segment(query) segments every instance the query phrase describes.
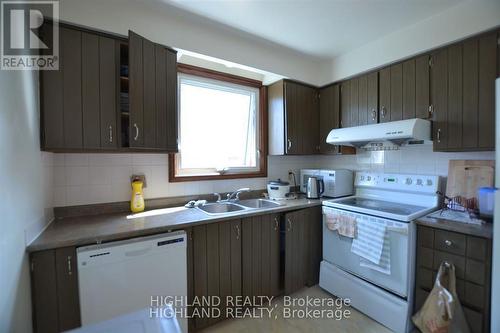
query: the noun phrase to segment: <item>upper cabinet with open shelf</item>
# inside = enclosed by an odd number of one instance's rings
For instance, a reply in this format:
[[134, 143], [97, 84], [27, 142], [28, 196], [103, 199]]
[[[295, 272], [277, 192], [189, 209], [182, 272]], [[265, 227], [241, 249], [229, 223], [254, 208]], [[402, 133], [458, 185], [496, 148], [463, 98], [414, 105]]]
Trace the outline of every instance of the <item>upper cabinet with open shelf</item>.
[[[103, 151], [123, 151], [138, 150], [173, 152], [177, 151], [177, 72], [176, 51], [168, 47], [154, 43], [130, 31], [128, 39], [80, 28], [65, 24], [60, 24], [60, 69], [56, 71], [40, 71], [41, 95], [41, 150], [58, 152]], [[52, 22], [42, 25], [41, 33], [51, 36]]]

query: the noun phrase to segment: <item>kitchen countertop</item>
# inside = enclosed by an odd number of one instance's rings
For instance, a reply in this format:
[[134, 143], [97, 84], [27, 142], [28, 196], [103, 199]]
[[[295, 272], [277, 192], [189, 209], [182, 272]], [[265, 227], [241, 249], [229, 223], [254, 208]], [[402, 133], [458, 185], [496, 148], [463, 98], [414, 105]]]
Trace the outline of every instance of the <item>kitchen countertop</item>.
[[53, 221], [42, 234], [27, 247], [27, 252], [32, 252], [70, 246], [80, 246], [159, 233], [190, 226], [260, 215], [283, 212], [322, 205], [320, 199], [295, 199], [284, 201], [285, 205], [266, 209], [253, 209], [218, 215], [209, 215], [198, 209], [194, 208], [176, 207], [151, 210], [136, 214], [126, 213], [120, 213], [64, 218]]
[[440, 218], [435, 218], [427, 216], [416, 219], [416, 224], [455, 232], [466, 234], [468, 235], [492, 239], [493, 235], [493, 227], [492, 223], [485, 222], [481, 225], [471, 224], [454, 221]]

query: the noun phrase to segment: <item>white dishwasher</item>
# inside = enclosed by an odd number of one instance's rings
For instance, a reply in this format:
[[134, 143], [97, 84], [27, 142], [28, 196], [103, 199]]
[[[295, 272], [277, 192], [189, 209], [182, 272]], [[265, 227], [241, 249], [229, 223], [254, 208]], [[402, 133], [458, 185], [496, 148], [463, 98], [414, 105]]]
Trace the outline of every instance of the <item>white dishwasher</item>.
[[[186, 234], [183, 230], [169, 233], [77, 248], [78, 276], [81, 318], [82, 325], [87, 325], [143, 309], [151, 309], [151, 297], [166, 297], [187, 298], [187, 273]], [[182, 332], [187, 333], [187, 319], [177, 317]], [[177, 311], [182, 310], [183, 304], [173, 304]]]

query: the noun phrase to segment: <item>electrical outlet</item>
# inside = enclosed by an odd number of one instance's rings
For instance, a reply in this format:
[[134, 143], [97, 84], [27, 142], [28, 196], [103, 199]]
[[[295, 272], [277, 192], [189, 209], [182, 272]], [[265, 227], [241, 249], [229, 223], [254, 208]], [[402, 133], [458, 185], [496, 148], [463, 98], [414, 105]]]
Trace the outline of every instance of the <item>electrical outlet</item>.
[[143, 188], [146, 188], [147, 186], [146, 178], [144, 174], [133, 174], [130, 178], [131, 183], [135, 180], [141, 180], [143, 183]]

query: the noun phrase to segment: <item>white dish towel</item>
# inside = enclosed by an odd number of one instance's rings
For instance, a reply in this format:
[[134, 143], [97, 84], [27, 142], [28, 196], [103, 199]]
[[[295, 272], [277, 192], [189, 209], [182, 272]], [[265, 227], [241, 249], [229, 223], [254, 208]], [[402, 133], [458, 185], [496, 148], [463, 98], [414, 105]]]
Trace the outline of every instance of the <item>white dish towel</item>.
[[391, 270], [390, 261], [390, 242], [385, 225], [378, 223], [372, 218], [363, 216], [363, 217], [357, 220], [357, 238], [353, 239], [351, 251], [361, 257], [360, 266], [369, 268], [385, 274], [390, 274]]

